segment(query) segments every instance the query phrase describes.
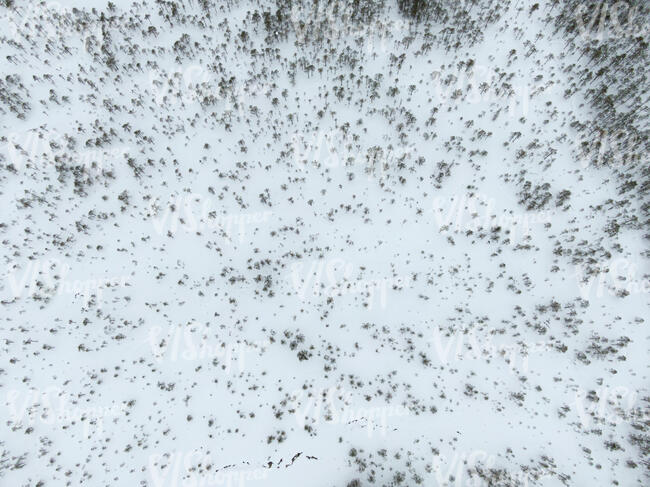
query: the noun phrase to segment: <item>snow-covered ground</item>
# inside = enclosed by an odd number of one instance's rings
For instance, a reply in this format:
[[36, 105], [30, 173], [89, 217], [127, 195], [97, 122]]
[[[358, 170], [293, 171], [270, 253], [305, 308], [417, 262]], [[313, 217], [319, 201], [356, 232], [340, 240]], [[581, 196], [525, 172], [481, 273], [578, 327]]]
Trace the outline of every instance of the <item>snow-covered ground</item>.
[[[583, 69], [598, 71], [578, 46], [615, 38], [620, 46], [647, 41], [647, 12], [622, 2], [593, 3], [578, 12], [580, 34], [571, 41], [557, 25], [558, 3], [521, 0], [440, 2], [440, 13], [416, 20], [400, 10], [395, 0], [328, 3], [272, 1], [3, 2], [1, 9], [0, 189], [3, 278], [0, 282], [0, 486], [368, 486], [644, 486], [650, 475], [648, 367], [647, 146], [646, 85], [637, 83], [628, 125], [605, 121], [606, 130], [591, 130], [601, 116], [594, 92], [598, 80], [585, 81]], [[647, 75], [646, 63], [621, 70], [622, 83]], [[602, 13], [602, 4], [625, 11], [626, 24]]]

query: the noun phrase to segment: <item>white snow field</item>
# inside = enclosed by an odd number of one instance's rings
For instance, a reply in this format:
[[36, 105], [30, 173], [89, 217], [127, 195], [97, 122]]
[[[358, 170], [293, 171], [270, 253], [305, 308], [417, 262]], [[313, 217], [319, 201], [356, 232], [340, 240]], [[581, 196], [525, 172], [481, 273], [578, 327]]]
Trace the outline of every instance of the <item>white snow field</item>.
[[0, 232], [3, 274], [0, 289], [0, 486], [307, 487], [411, 486], [650, 486], [648, 340], [650, 168], [648, 164], [648, 5], [640, 1], [470, 0], [185, 0], [35, 2], [0, 0]]

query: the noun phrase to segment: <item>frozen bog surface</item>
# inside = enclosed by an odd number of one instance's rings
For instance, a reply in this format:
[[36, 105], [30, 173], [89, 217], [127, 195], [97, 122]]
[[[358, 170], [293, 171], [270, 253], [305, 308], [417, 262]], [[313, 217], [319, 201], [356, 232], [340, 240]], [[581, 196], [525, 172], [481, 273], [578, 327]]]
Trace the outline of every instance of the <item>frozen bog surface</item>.
[[28, 3], [0, 2], [0, 192], [3, 277], [0, 282], [0, 485], [15, 486], [386, 486], [648, 486], [648, 162], [648, 7], [644, 2], [363, 0], [353, 1], [270, 0]]

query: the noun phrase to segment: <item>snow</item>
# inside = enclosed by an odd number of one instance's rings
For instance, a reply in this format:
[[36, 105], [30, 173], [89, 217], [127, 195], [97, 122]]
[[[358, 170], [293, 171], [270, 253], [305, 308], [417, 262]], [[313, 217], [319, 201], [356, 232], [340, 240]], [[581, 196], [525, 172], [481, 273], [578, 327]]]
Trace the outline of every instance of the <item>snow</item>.
[[[391, 485], [647, 485], [648, 337], [646, 322], [649, 284], [645, 228], [628, 222], [643, 220], [643, 199], [620, 196], [616, 168], [591, 166], [579, 146], [584, 136], [575, 123], [596, 117], [572, 67], [585, 61], [545, 19], [556, 14], [549, 1], [530, 14], [534, 1], [460, 2], [453, 9], [469, 9], [482, 37], [449, 49], [441, 39], [426, 40], [425, 22], [408, 21], [390, 0], [373, 22], [345, 24], [334, 10], [291, 10], [287, 38], [275, 40], [251, 14], [277, 10], [274, 2], [209, 2], [209, 18], [200, 1], [178, 4], [180, 16], [168, 22], [172, 2], [87, 2], [2, 6], [2, 72], [21, 79], [5, 85], [31, 106], [20, 118], [1, 101], [0, 179], [2, 258], [7, 274], [1, 282], [0, 400], [0, 485], [307, 486]], [[307, 39], [318, 31], [298, 27], [297, 18], [328, 25], [318, 47]], [[93, 19], [82, 32], [67, 21], [84, 11]], [[113, 17], [102, 40], [98, 12]], [[616, 234], [605, 232], [612, 220], [622, 224]], [[430, 21], [431, 33], [440, 36], [444, 26]], [[610, 132], [605, 143], [622, 150]], [[503, 469], [501, 481], [486, 469]], [[184, 33], [191, 42], [174, 49]]]

